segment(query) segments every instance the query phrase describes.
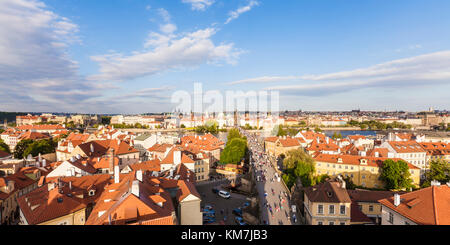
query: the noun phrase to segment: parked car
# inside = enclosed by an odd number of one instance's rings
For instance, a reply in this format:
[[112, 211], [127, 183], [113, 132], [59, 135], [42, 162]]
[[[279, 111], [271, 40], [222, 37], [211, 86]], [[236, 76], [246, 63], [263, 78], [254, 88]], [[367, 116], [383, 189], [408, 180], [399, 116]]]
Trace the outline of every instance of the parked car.
[[250, 204], [249, 202], [245, 202], [243, 206], [243, 208], [245, 208], [251, 205]]
[[212, 188], [212, 192], [215, 194], [217, 194], [219, 191], [219, 189], [217, 188]]
[[238, 216], [242, 216], [242, 209], [240, 208], [235, 208], [237, 209], [233, 209], [232, 213]]
[[228, 199], [231, 197], [230, 193], [229, 193], [225, 191], [219, 191], [218, 194], [220, 196], [223, 198]]
[[205, 205], [204, 208], [206, 210], [213, 210], [213, 207], [210, 205]]
[[203, 217], [205, 218], [206, 217], [215, 218], [215, 212], [203, 212]]
[[215, 223], [216, 221], [216, 219], [215, 218], [205, 217], [204, 216], [203, 223], [206, 224]]
[[237, 224], [241, 224], [239, 223], [243, 222], [243, 218], [241, 217], [237, 217], [239, 216], [235, 217], [235, 221]]

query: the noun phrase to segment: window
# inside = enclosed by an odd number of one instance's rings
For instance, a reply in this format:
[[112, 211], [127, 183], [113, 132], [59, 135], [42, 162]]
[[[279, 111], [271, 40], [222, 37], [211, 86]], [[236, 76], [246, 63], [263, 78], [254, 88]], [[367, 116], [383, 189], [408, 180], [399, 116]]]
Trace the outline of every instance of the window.
[[362, 175], [362, 179], [365, 179], [365, 175]]
[[345, 215], [346, 211], [346, 206], [345, 205], [341, 205], [340, 208], [340, 214], [341, 214]]
[[323, 225], [323, 222], [322, 221], [318, 221], [318, 225]]
[[329, 214], [334, 214], [335, 213], [334, 206], [335, 205], [330, 205], [329, 208]]
[[389, 217], [388, 222], [392, 224], [393, 224], [394, 220], [394, 216], [393, 213], [389, 213]]
[[373, 205], [369, 205], [369, 211], [372, 212], [374, 211], [374, 209]]
[[340, 222], [340, 225], [346, 225], [346, 223], [344, 222]]
[[351, 169], [352, 170], [355, 168], [352, 166]]
[[319, 204], [318, 207], [318, 214], [323, 214], [323, 205]]
[[334, 223], [335, 222], [331, 221], [330, 220], [329, 225], [334, 225]]

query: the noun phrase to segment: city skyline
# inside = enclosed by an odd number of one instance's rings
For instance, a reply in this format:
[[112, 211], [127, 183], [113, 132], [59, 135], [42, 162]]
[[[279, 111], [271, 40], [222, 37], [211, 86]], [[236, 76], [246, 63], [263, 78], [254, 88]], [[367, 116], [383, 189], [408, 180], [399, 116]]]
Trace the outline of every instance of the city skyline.
[[445, 11], [450, 5], [449, 1], [399, 1], [380, 4], [376, 1], [348, 1], [341, 3], [334, 1], [302, 1], [282, 2], [258, 0], [150, 1], [113, 1], [108, 4], [97, 2], [62, 0], [5, 0], [0, 3], [0, 83], [3, 88], [0, 92], [0, 111], [91, 113], [89, 114], [132, 114], [170, 112], [175, 106], [170, 103], [171, 95], [180, 89], [192, 93], [193, 83], [202, 82], [205, 91], [219, 90], [250, 91], [280, 91], [280, 110], [331, 111], [346, 111], [357, 109], [368, 111], [424, 111], [430, 107], [446, 111], [450, 106], [447, 93], [450, 89], [450, 34], [443, 31], [450, 27], [450, 20]]

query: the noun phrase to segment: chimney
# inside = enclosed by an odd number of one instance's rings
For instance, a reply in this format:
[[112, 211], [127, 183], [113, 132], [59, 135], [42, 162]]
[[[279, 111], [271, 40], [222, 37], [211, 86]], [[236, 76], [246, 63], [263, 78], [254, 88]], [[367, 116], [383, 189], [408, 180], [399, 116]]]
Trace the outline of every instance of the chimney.
[[114, 183], [118, 184], [119, 182], [120, 184], [120, 170], [118, 165], [114, 166]]
[[326, 137], [326, 143], [329, 144], [329, 137]]
[[134, 180], [132, 184], [131, 193], [134, 195], [139, 198], [139, 182], [138, 180]]
[[379, 156], [379, 152], [375, 152], [375, 157], [378, 158]]
[[48, 183], [48, 191], [50, 191], [54, 189], [55, 187], [55, 183], [51, 182], [52, 183]]
[[431, 181], [431, 186], [439, 186], [442, 184], [438, 181], [434, 180]]
[[114, 149], [110, 148], [108, 151], [107, 156], [109, 163], [109, 173], [113, 173], [114, 169]]
[[396, 207], [400, 205], [400, 195], [396, 193], [394, 195], [394, 204]]
[[141, 182], [143, 181], [143, 174], [142, 170], [138, 170], [137, 172], [136, 170], [136, 179]]
[[320, 138], [318, 137], [316, 139], [318, 145], [320, 142]]
[[46, 167], [46, 159], [43, 159], [42, 163], [42, 167]]
[[94, 151], [94, 147], [92, 143], [90, 145], [90, 150], [92, 154]]
[[174, 160], [174, 165], [178, 165], [181, 164], [181, 151], [177, 150], [176, 151], [175, 149], [173, 158]]
[[72, 190], [72, 181], [69, 181], [69, 190]]

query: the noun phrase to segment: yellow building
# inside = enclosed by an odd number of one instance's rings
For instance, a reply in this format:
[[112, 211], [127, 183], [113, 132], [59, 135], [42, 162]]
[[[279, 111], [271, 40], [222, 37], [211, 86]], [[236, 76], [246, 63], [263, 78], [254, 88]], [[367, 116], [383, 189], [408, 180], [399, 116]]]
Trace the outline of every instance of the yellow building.
[[307, 224], [312, 225], [350, 225], [351, 221], [351, 200], [345, 189], [345, 182], [341, 181], [328, 181], [315, 186], [304, 188], [304, 214]]
[[[375, 157], [367, 157], [352, 155], [341, 155], [319, 154], [313, 157], [316, 162], [315, 171], [315, 175], [322, 175], [326, 174], [332, 177], [340, 175], [344, 177], [350, 177], [352, 181], [355, 185], [370, 188], [384, 188], [384, 182], [378, 179], [382, 170], [381, 168], [384, 161], [389, 158]], [[409, 163], [408, 164], [410, 173], [414, 185], [419, 186], [420, 182], [420, 169]], [[402, 159], [394, 158], [391, 160], [397, 161]]]
[[286, 155], [287, 151], [299, 149], [302, 147], [302, 143], [307, 143], [301, 138], [295, 138], [287, 136], [282, 136], [284, 137], [270, 137], [266, 138], [264, 142], [265, 152], [270, 155], [279, 157], [278, 156], [282, 154]]

